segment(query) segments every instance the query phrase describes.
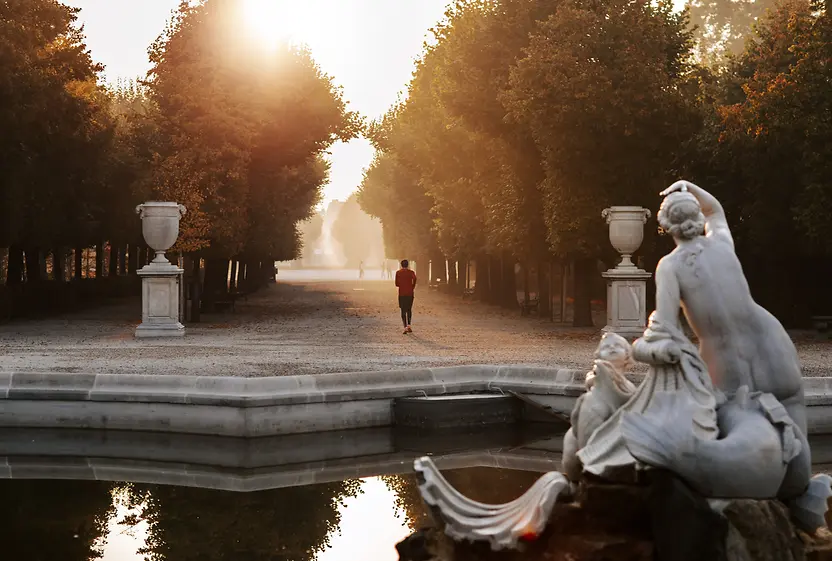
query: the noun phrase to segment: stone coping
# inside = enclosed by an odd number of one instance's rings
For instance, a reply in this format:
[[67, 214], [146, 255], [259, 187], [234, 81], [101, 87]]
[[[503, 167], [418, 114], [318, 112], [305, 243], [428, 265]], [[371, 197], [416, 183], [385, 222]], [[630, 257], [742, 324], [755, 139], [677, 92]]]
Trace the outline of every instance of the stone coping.
[[579, 396], [583, 391], [584, 371], [524, 366], [491, 366], [483, 365], [385, 371], [255, 378], [186, 376], [180, 375], [93, 374], [48, 372], [0, 373], [0, 400], [30, 400], [153, 403], [228, 406], [241, 408], [299, 404], [325, 403], [483, 392], [509, 392]]
[[[422, 454], [414, 452], [397, 452], [378, 456], [253, 470], [230, 470], [201, 465], [112, 458], [0, 457], [0, 479], [35, 479], [90, 480], [172, 485], [244, 492], [335, 482], [356, 478], [413, 473], [413, 461]], [[561, 458], [557, 455], [543, 455], [538, 453], [498, 449], [468, 452], [439, 454], [432, 457], [441, 470], [474, 467], [486, 467], [543, 472], [557, 470]]]
[[[47, 372], [0, 373], [0, 402], [8, 400], [156, 403], [225, 406], [243, 408], [298, 404], [327, 403], [477, 393], [513, 392], [534, 395], [553, 395], [576, 397], [584, 392], [585, 371], [552, 367], [476, 365], [384, 371], [253, 378], [170, 375], [99, 374]], [[832, 405], [832, 377], [811, 377], [803, 379], [807, 405]], [[633, 375], [632, 379], [637, 380], [641, 376]]]

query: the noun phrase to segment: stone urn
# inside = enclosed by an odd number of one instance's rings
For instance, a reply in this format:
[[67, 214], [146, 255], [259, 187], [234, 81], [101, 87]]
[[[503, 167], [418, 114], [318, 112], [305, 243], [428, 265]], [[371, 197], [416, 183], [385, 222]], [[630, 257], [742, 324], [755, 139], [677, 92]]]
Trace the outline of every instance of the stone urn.
[[186, 209], [183, 205], [172, 202], [147, 202], [136, 207], [136, 211], [142, 221], [142, 230], [145, 241], [157, 253], [151, 264], [158, 266], [172, 265], [165, 256], [165, 252], [174, 245], [178, 237], [180, 219], [186, 213]]
[[625, 269], [636, 268], [631, 259], [632, 254], [639, 249], [643, 241], [644, 233], [644, 226], [651, 215], [649, 210], [641, 207], [633, 206], [613, 206], [603, 210], [601, 215], [606, 221], [609, 226], [609, 238], [612, 245], [622, 256], [621, 262], [617, 265], [616, 269]]

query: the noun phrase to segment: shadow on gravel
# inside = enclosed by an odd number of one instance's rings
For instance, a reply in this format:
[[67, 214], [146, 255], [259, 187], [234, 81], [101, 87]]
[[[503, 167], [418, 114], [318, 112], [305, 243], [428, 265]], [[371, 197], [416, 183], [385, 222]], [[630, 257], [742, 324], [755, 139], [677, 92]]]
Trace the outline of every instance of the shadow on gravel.
[[426, 349], [433, 350], [451, 350], [454, 348], [449, 346], [440, 344], [415, 334], [416, 333], [412, 333], [406, 336], [407, 340], [411, 340], [415, 341], [418, 345]]
[[279, 284], [271, 285], [245, 298], [237, 299], [234, 309], [216, 313], [202, 313], [201, 323], [238, 325], [253, 321], [276, 319], [309, 318], [321, 312], [336, 313], [342, 316], [351, 304], [343, 299], [339, 293], [321, 284], [301, 285], [300, 284]]

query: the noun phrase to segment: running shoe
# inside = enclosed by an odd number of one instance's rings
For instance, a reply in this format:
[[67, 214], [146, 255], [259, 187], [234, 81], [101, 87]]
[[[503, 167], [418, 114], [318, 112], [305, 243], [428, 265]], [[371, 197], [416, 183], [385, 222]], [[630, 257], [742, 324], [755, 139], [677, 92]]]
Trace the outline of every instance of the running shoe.
[[412, 333], [412, 329], [410, 325], [408, 325], [405, 330], [406, 333]]

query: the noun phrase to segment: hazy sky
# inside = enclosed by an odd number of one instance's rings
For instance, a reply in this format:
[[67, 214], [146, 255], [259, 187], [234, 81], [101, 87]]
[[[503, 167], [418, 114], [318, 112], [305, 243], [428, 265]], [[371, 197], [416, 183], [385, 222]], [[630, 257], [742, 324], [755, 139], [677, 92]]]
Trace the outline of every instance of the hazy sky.
[[[263, 34], [277, 30], [283, 37], [306, 43], [323, 70], [334, 78], [335, 83], [342, 86], [351, 108], [371, 118], [379, 117], [396, 101], [398, 93], [405, 90], [429, 28], [442, 18], [447, 0], [246, 0], [251, 8], [252, 34]], [[180, 0], [62, 0], [67, 4], [82, 8], [79, 19], [84, 24], [88, 45], [95, 60], [106, 65], [105, 77], [108, 81], [145, 75], [149, 67], [146, 50], [161, 32]], [[331, 149], [332, 168], [331, 183], [325, 189], [325, 204], [334, 199], [344, 200], [356, 189], [362, 178], [362, 170], [371, 162], [373, 151], [368, 141], [359, 138], [347, 144], [339, 143]]]

